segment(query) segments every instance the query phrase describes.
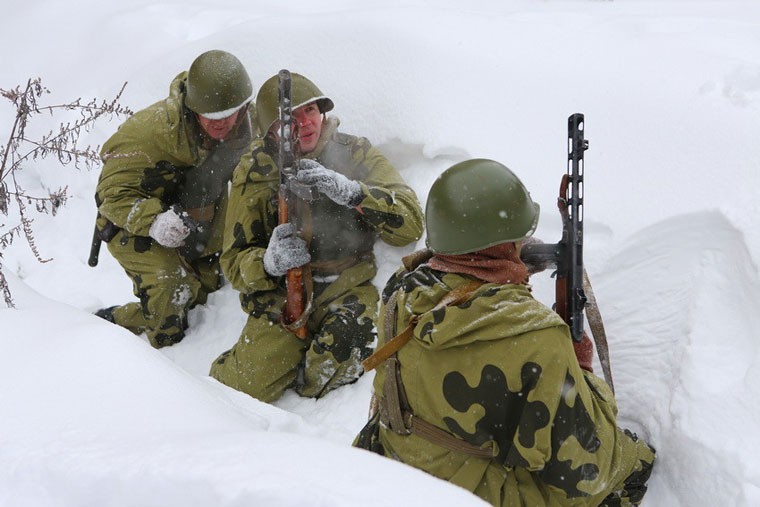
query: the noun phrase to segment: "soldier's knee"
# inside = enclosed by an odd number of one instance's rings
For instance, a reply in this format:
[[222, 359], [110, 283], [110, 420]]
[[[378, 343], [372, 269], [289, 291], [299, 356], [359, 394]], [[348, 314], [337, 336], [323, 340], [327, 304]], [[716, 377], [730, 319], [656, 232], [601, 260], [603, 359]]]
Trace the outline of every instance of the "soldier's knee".
[[370, 344], [374, 342], [376, 335], [374, 322], [368, 318], [356, 318], [352, 315], [340, 314], [334, 314], [327, 319], [321, 329], [319, 334], [315, 336], [313, 348], [316, 353], [330, 352], [338, 362], [345, 362], [354, 355], [355, 351], [359, 350], [361, 356], [366, 359], [371, 353]]
[[[264, 402], [270, 403], [279, 399], [290, 385], [293, 380], [268, 378], [259, 371], [257, 376], [255, 371], [260, 369], [250, 364], [240, 364], [233, 348], [221, 354], [212, 364], [209, 375], [221, 383], [236, 390], [240, 391], [252, 397]], [[292, 379], [295, 374], [290, 377]]]

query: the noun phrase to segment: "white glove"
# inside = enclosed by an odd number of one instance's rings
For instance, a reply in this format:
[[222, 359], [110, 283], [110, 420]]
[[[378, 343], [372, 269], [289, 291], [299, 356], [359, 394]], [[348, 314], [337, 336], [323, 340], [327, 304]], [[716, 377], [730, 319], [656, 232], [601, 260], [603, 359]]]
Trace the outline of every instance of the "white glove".
[[189, 227], [185, 224], [180, 216], [172, 208], [157, 215], [150, 227], [149, 232], [150, 237], [156, 241], [161, 245], [168, 248], [176, 248], [182, 245], [184, 240], [191, 232]]
[[290, 223], [285, 223], [274, 228], [273, 232], [263, 258], [264, 269], [270, 276], [277, 277], [284, 275], [290, 269], [302, 266], [310, 262], [311, 258], [305, 241], [296, 235], [294, 226]]
[[333, 170], [326, 168], [316, 161], [309, 159], [302, 159], [297, 162], [298, 170], [296, 176], [297, 181], [309, 186], [314, 186], [318, 191], [326, 196], [336, 203], [344, 206], [351, 207], [357, 206], [364, 197], [360, 184]]

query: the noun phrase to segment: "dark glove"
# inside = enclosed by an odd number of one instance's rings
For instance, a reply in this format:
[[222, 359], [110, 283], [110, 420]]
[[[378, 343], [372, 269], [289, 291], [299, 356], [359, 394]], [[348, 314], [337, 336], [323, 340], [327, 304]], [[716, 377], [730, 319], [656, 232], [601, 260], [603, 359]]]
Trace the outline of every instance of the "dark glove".
[[277, 277], [284, 275], [290, 269], [302, 266], [310, 262], [311, 258], [305, 241], [297, 235], [293, 224], [285, 223], [274, 228], [273, 232], [263, 258], [264, 269], [270, 276]]
[[581, 368], [592, 373], [593, 373], [592, 365], [594, 349], [593, 344], [587, 334], [584, 331], [581, 342], [572, 341], [576, 357]]
[[181, 216], [173, 210], [174, 209], [170, 209], [157, 215], [150, 227], [149, 232], [150, 237], [163, 246], [169, 248], [176, 248], [182, 245], [185, 238], [189, 235], [191, 231]]
[[317, 191], [323, 194], [336, 203], [348, 207], [355, 207], [363, 200], [364, 196], [360, 184], [333, 170], [326, 168], [316, 161], [309, 159], [302, 159], [297, 162], [298, 170], [295, 178], [302, 184], [315, 187]]

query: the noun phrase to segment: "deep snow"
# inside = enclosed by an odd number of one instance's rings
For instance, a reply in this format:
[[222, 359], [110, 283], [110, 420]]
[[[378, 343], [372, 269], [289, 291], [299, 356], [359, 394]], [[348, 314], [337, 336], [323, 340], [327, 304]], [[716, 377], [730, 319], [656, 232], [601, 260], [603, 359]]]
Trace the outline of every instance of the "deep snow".
[[[41, 75], [52, 100], [110, 98], [128, 81], [123, 102], [135, 111], [165, 96], [170, 80], [201, 52], [215, 48], [231, 51], [247, 65], [256, 88], [282, 67], [308, 75], [333, 99], [344, 131], [369, 137], [397, 166], [423, 202], [433, 179], [452, 163], [471, 157], [495, 158], [517, 171], [543, 209], [537, 236], [547, 241], [559, 240], [560, 224], [554, 205], [565, 162], [566, 117], [577, 111], [586, 114], [586, 263], [607, 329], [621, 422], [651, 440], [659, 456], [644, 506], [760, 506], [760, 399], [758, 233], [760, 173], [760, 30], [760, 4], [752, 1], [627, 0], [599, 1], [393, 0], [360, 5], [346, 0], [267, 2], [253, 0], [164, 2], [81, 0], [77, 14], [66, 2], [9, 0], [0, 22], [0, 88], [9, 89]], [[21, 240], [1, 253], [17, 309], [0, 309], [0, 506], [410, 505], [480, 505], [474, 496], [410, 468], [348, 447], [366, 417], [371, 385], [369, 375], [317, 402], [289, 393], [272, 407], [229, 389], [206, 377], [211, 361], [235, 342], [244, 321], [235, 292], [227, 286], [190, 314], [191, 330], [183, 343], [156, 352], [145, 341], [90, 315], [97, 308], [133, 299], [130, 283], [104, 248], [97, 269], [86, 266], [95, 208], [92, 195], [99, 172], [60, 167], [45, 159], [18, 174], [25, 189], [39, 193], [68, 184], [71, 199], [57, 217], [35, 216], [36, 244], [49, 263], [39, 265]], [[379, 287], [412, 247], [397, 249], [379, 245]], [[119, 124], [103, 121], [82, 141], [101, 145]], [[538, 298], [551, 305], [553, 281], [541, 274], [534, 281]], [[0, 140], [6, 140], [13, 112], [5, 101], [0, 102]], [[0, 217], [0, 234], [14, 224], [12, 217]]]

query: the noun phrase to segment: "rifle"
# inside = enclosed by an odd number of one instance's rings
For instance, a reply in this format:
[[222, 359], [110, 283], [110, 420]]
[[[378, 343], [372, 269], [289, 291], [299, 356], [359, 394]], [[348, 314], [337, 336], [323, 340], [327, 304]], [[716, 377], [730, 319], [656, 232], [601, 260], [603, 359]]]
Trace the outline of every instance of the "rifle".
[[[278, 147], [278, 165], [280, 172], [280, 183], [278, 195], [278, 224], [291, 223], [296, 224], [296, 212], [299, 197], [310, 201], [311, 194], [310, 189], [297, 185], [294, 179], [296, 173], [294, 143], [292, 137], [291, 73], [284, 69], [279, 72], [279, 124]], [[307, 292], [304, 277], [304, 267], [291, 268], [286, 274], [286, 300], [282, 314], [283, 324], [299, 338], [305, 339], [308, 333], [306, 322], [309, 313], [310, 301], [307, 305]]]
[[99, 254], [102, 241], [98, 227], [95, 224], [94, 230], [89, 257], [88, 258], [88, 265], [95, 268], [98, 264], [99, 258]]
[[568, 168], [561, 180], [557, 204], [563, 224], [562, 238], [555, 244], [534, 243], [524, 245], [521, 252], [521, 258], [527, 264], [555, 266], [555, 310], [569, 326], [572, 339], [577, 342], [582, 341], [584, 328], [583, 309], [586, 311], [606, 381], [613, 389], [606, 336], [591, 285], [583, 263], [583, 201], [584, 153], [588, 148], [588, 141], [584, 137], [584, 114], [576, 113], [568, 117]]
[[[95, 268], [98, 264], [100, 248], [103, 241], [108, 242], [121, 230], [106, 218], [104, 227], [101, 231], [98, 226], [98, 221], [102, 215], [98, 212], [96, 216], [96, 223], [95, 223], [90, 252], [88, 259], [88, 265]], [[100, 205], [99, 203], [96, 197], [96, 204]]]

